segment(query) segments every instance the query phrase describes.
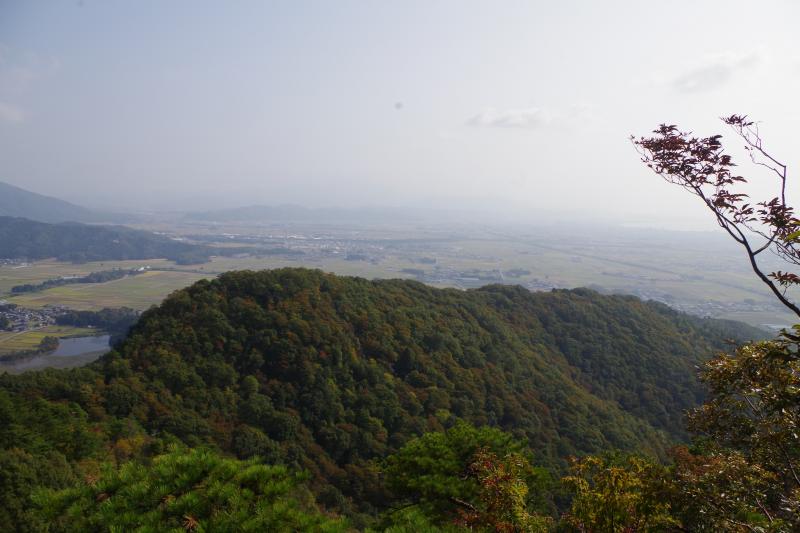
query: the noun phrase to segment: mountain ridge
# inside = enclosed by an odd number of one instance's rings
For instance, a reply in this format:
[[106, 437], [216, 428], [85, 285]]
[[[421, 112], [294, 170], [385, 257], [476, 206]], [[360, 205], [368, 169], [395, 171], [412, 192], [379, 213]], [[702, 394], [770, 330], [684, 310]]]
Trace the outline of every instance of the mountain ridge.
[[691, 317], [658, 304], [624, 296], [604, 296], [587, 289], [532, 293], [519, 286], [490, 286], [474, 290], [438, 289], [408, 280], [369, 280], [336, 276], [306, 269], [230, 272], [173, 293], [161, 305], [145, 312], [124, 341], [100, 360], [82, 369], [0, 377], [0, 390], [17, 402], [76, 403], [75, 423], [128, 424], [126, 432], [100, 432], [105, 449], [115, 449], [135, 437], [142, 451], [174, 438], [193, 446], [210, 445], [242, 458], [255, 456], [310, 472], [324, 504], [347, 512], [380, 508], [385, 494], [372, 464], [422, 433], [441, 430], [459, 421], [499, 427], [528, 442], [539, 464], [562, 468], [568, 456], [618, 449], [663, 456], [667, 447], [686, 438], [681, 411], [702, 401], [704, 390], [695, 377], [695, 366], [723, 347], [730, 336], [740, 341], [762, 333], [747, 326]]
[[126, 215], [102, 212], [71, 203], [55, 197], [39, 194], [5, 182], [0, 181], [0, 216], [24, 218], [46, 223], [78, 222], [83, 223], [117, 223], [126, 221], [131, 218]]
[[118, 225], [99, 225], [74, 222], [48, 223], [36, 221], [25, 218], [0, 216], [0, 258], [11, 259], [39, 260], [54, 257], [60, 260], [78, 262], [101, 260], [117, 260], [167, 258], [182, 263], [205, 262], [212, 253], [209, 247], [177, 241], [162, 235]]

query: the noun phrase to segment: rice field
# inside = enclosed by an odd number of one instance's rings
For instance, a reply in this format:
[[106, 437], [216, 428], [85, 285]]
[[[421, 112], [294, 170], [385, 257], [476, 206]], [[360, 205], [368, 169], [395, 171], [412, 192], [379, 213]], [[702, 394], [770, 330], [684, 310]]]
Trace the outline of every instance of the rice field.
[[114, 261], [92, 262], [79, 264], [52, 260], [44, 260], [22, 265], [0, 265], [0, 299], [3, 294], [8, 294], [13, 286], [39, 283], [46, 280], [69, 276], [84, 276], [90, 273], [118, 268], [127, 270], [145, 266], [156, 268], [174, 267], [175, 263], [162, 259], [152, 260]]
[[128, 307], [143, 310], [159, 303], [172, 292], [205, 278], [213, 277], [213, 274], [198, 274], [190, 272], [150, 271], [139, 275], [102, 283], [65, 285], [38, 292], [26, 293], [5, 298], [10, 302], [26, 308], [40, 308], [50, 305], [59, 305], [78, 310], [98, 310], [108, 307]]

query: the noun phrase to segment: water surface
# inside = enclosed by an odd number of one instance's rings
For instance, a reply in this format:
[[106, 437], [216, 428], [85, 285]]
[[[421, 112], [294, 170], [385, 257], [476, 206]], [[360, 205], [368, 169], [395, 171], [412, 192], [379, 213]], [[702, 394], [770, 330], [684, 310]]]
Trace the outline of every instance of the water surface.
[[69, 338], [61, 339], [57, 350], [49, 355], [58, 356], [75, 356], [87, 353], [101, 351], [108, 351], [110, 335], [102, 335], [100, 336], [93, 336]]
[[81, 366], [95, 360], [105, 353], [110, 350], [109, 341], [110, 335], [103, 335], [99, 336], [92, 336], [61, 339], [57, 350], [49, 354], [36, 355], [31, 357], [9, 362], [0, 362], [0, 373], [7, 372], [14, 374], [30, 370], [40, 370], [46, 368], [67, 368]]

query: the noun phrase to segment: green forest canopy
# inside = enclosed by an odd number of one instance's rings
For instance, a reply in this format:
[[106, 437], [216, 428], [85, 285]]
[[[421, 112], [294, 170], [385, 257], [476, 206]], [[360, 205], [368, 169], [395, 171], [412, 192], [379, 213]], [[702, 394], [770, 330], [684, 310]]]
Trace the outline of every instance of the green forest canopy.
[[166, 258], [181, 263], [203, 263], [217, 250], [208, 247], [174, 240], [164, 236], [120, 226], [89, 225], [74, 223], [49, 224], [21, 218], [0, 216], [0, 258], [36, 260], [54, 257], [63, 261], [81, 262], [111, 260]]
[[245, 460], [254, 456], [310, 474], [321, 505], [347, 514], [374, 513], [386, 504], [387, 491], [373, 463], [395, 452], [415, 436], [453, 426], [459, 420], [501, 428], [528, 444], [535, 464], [561, 470], [568, 456], [602, 452], [609, 449], [636, 450], [661, 458], [670, 444], [686, 438], [682, 412], [703, 400], [704, 390], [695, 377], [696, 367], [732, 338], [739, 341], [763, 335], [759, 330], [735, 323], [690, 317], [658, 304], [624, 296], [606, 296], [584, 289], [532, 293], [520, 287], [491, 286], [469, 291], [432, 288], [413, 281], [346, 278], [303, 269], [232, 272], [176, 292], [144, 315], [117, 349], [85, 368], [0, 377], [0, 442], [7, 453], [28, 453], [72, 465], [143, 458], [159, 452], [170, 442], [210, 447]]

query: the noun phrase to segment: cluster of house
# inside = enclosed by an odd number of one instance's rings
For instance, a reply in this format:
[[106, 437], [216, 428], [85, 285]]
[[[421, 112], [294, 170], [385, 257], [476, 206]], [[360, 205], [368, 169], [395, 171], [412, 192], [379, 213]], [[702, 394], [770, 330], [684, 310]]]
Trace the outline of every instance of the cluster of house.
[[67, 308], [59, 306], [50, 306], [40, 309], [31, 309], [20, 307], [5, 300], [0, 300], [0, 325], [5, 325], [4, 329], [7, 331], [24, 331], [36, 328], [55, 324], [57, 316], [65, 312]]

